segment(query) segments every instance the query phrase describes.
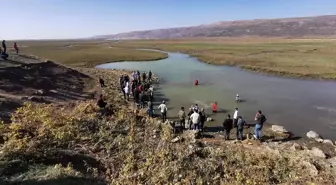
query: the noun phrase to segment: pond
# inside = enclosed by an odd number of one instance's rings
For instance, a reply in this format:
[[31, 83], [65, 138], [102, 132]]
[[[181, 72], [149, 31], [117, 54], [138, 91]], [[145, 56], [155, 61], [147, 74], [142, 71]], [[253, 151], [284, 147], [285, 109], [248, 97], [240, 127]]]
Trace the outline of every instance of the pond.
[[[227, 114], [232, 114], [236, 106], [239, 110], [239, 114], [248, 122], [252, 122], [255, 114], [257, 110], [262, 110], [267, 118], [267, 122], [282, 125], [289, 130], [300, 136], [304, 136], [308, 130], [313, 130], [320, 134], [325, 138], [336, 140], [336, 82], [326, 81], [302, 80], [269, 76], [249, 72], [235, 67], [221, 66], [215, 66], [198, 61], [197, 59], [181, 53], [168, 53], [169, 57], [160, 61], [134, 62], [130, 61], [104, 64], [97, 66], [97, 68], [114, 69], [125, 69], [145, 71], [151, 70], [162, 79], [158, 93], [162, 94], [167, 100], [168, 110], [168, 116], [176, 117], [177, 113], [181, 106], [188, 108], [194, 103], [198, 103], [200, 107], [206, 108], [206, 112], [211, 114], [211, 103], [215, 101], [218, 102], [219, 113], [210, 116], [216, 120], [210, 123], [213, 125], [221, 125]], [[235, 102], [235, 97], [237, 93], [244, 102], [238, 103]], [[193, 84], [194, 79], [198, 79], [200, 85], [194, 86]]]

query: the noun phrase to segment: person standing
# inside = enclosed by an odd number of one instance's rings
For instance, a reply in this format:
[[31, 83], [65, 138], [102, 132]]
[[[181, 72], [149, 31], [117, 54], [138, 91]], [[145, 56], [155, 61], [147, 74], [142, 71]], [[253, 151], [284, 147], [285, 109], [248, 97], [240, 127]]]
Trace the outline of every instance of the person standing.
[[7, 48], [6, 45], [5, 40], [2, 41], [3, 52], [6, 53], [7, 50], [5, 49]]
[[240, 116], [238, 117], [237, 128], [237, 139], [239, 140], [243, 140], [243, 133], [244, 127], [246, 124], [245, 120]]
[[232, 121], [231, 117], [229, 113], [227, 116], [227, 120], [226, 118], [223, 123], [224, 138], [225, 140], [229, 140], [230, 132], [232, 128], [233, 119]]
[[153, 117], [153, 106], [152, 101], [148, 101], [148, 107], [147, 112], [148, 110], [148, 115], [149, 117]]
[[258, 111], [255, 117], [256, 124], [255, 127], [255, 132], [254, 137], [258, 140], [262, 139], [261, 138], [261, 131], [263, 127], [263, 125], [266, 121], [266, 117], [263, 115], [261, 110], [258, 110]]
[[193, 125], [193, 129], [195, 130], [199, 130], [200, 118], [200, 113], [199, 115], [198, 110], [194, 110], [194, 112], [190, 117], [191, 120]]
[[201, 108], [200, 115], [200, 127], [201, 131], [203, 131], [205, 120], [206, 122], [206, 116], [204, 108]]
[[183, 128], [181, 129], [185, 129], [185, 124], [186, 114], [184, 108], [185, 107], [181, 107], [180, 112], [179, 110], [178, 115], [181, 127]]
[[20, 53], [19, 52], [19, 49], [16, 42], [14, 44], [14, 49], [16, 50], [16, 54]]
[[149, 70], [148, 75], [148, 80], [150, 83], [152, 78], [152, 74], [151, 70]]
[[145, 70], [142, 75], [143, 81], [144, 82], [146, 82], [146, 75]]
[[213, 113], [217, 113], [217, 102], [214, 102], [212, 105], [212, 109]]
[[159, 105], [158, 109], [159, 108], [162, 115], [162, 119], [163, 123], [166, 121], [167, 117], [167, 106], [165, 105], [165, 101], [161, 101], [163, 102]]
[[141, 82], [141, 77], [140, 72], [141, 71], [137, 70], [136, 74], [138, 81], [139, 85]]
[[129, 97], [130, 91], [129, 93], [130, 90], [129, 83], [127, 82], [124, 89], [124, 98], [128, 100], [126, 101], [129, 101]]
[[233, 123], [234, 127], [237, 127], [238, 115], [238, 108], [235, 108], [235, 111], [233, 117]]

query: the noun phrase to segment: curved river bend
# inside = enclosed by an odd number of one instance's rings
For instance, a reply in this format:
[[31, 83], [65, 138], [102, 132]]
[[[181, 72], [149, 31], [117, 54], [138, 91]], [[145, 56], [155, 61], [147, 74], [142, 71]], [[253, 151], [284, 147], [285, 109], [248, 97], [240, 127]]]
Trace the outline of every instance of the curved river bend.
[[[309, 130], [313, 130], [322, 135], [323, 137], [336, 140], [336, 83], [324, 81], [312, 81], [275, 77], [251, 73], [234, 67], [220, 66], [215, 66], [200, 62], [195, 58], [189, 57], [189, 55], [178, 53], [168, 53], [169, 57], [163, 60], [147, 62], [134, 62], [130, 61], [104, 64], [97, 66], [97, 68], [116, 69], [125, 69], [145, 71], [151, 70], [161, 78], [164, 79], [159, 91], [168, 100], [169, 116], [175, 117], [181, 105], [188, 108], [194, 103], [198, 103], [200, 107], [207, 107], [209, 114], [211, 111], [211, 103], [217, 100], [219, 109], [223, 109], [222, 113], [211, 115], [216, 121], [210, 124], [221, 124], [227, 113], [232, 114], [235, 107], [239, 107], [239, 113], [246, 121], [250, 122], [254, 119], [255, 112], [259, 109], [263, 111], [267, 118], [269, 123], [282, 125], [296, 134], [302, 136]], [[239, 103], [235, 103], [235, 95], [238, 93], [245, 102]], [[193, 86], [193, 80], [197, 78], [201, 84], [198, 86]]]

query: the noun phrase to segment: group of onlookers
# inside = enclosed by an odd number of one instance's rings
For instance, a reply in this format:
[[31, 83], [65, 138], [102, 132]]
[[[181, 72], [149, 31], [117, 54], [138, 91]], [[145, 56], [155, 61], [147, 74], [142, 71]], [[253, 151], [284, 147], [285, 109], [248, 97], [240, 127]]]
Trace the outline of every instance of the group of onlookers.
[[[121, 75], [120, 80], [120, 89], [123, 94], [125, 99], [129, 100], [130, 93], [131, 95], [132, 93], [134, 101], [138, 107], [143, 108], [145, 107], [145, 95], [147, 98], [147, 110], [148, 116], [153, 117], [153, 87], [151, 86], [152, 74], [151, 70], [147, 73], [143, 72], [141, 76], [139, 71], [133, 71], [132, 76], [132, 80], [127, 74]], [[177, 115], [179, 120], [179, 124], [183, 131], [186, 127], [186, 121], [187, 121], [189, 129], [204, 131], [204, 127], [207, 117], [204, 108], [200, 109], [198, 105], [196, 104], [190, 107], [187, 114], [184, 109], [186, 108], [182, 107], [181, 108]], [[237, 129], [236, 130], [236, 138], [239, 140], [243, 140], [244, 135], [243, 132], [245, 127], [249, 126], [243, 118], [238, 113], [238, 108], [235, 109], [232, 119], [230, 113], [224, 121], [222, 125], [223, 125], [224, 137], [226, 140], [230, 138], [230, 133], [233, 128]], [[257, 139], [261, 139], [261, 131], [266, 120], [266, 118], [259, 109], [254, 119], [255, 121], [254, 137]], [[168, 109], [164, 100], [158, 107], [161, 114], [162, 121], [165, 122], [167, 119], [167, 113]], [[102, 94], [97, 103], [99, 107], [105, 107], [107, 103], [103, 101]], [[217, 102], [212, 103], [212, 112], [217, 114]], [[101, 87], [105, 87], [104, 80], [100, 78], [99, 80]], [[236, 101], [239, 102], [241, 101], [238, 94], [236, 96]]]
[[[6, 42], [4, 39], [2, 42], [2, 47], [0, 47], [0, 52], [1, 58], [5, 59], [5, 61], [8, 57]], [[19, 53], [19, 49], [16, 42], [14, 44], [14, 48], [16, 52], [17, 55]]]

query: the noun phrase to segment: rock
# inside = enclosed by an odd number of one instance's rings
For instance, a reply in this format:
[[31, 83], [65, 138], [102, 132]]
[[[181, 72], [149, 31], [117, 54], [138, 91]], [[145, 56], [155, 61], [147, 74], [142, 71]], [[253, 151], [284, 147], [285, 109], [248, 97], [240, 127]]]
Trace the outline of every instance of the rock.
[[314, 176], [318, 175], [318, 171], [319, 172], [314, 164], [311, 163], [306, 161], [303, 161], [302, 164], [309, 170], [310, 174], [310, 175]]
[[318, 141], [316, 142], [323, 143], [324, 140], [320, 138], [318, 138], [314, 140]]
[[181, 140], [181, 137], [179, 136], [171, 140], [172, 143], [175, 143]]
[[56, 90], [49, 90], [49, 92], [54, 93], [58, 93], [58, 91]]
[[272, 129], [273, 132], [285, 133], [289, 132], [282, 126], [278, 125], [272, 125], [271, 129]]
[[332, 140], [327, 139], [323, 140], [323, 143], [333, 145], [335, 144], [331, 141]]
[[28, 100], [36, 102], [41, 102], [39, 103], [46, 102], [46, 101], [44, 98], [40, 97], [30, 96], [32, 97], [28, 97]]
[[29, 100], [29, 97], [28, 96], [24, 96], [19, 99], [21, 100]]
[[37, 95], [45, 95], [45, 91], [42, 89], [38, 90], [34, 93]]
[[317, 133], [313, 131], [308, 131], [310, 132], [307, 132], [306, 136], [311, 139], [316, 139], [321, 137], [317, 134]]
[[292, 146], [289, 148], [293, 151], [299, 150], [302, 150], [301, 144], [300, 146], [298, 143], [294, 143], [293, 146]]
[[311, 153], [317, 157], [324, 158], [326, 158], [326, 156], [324, 152], [320, 149], [315, 147], [313, 147], [310, 151]]
[[213, 118], [209, 117], [208, 117], [206, 121], [209, 122], [214, 121]]

